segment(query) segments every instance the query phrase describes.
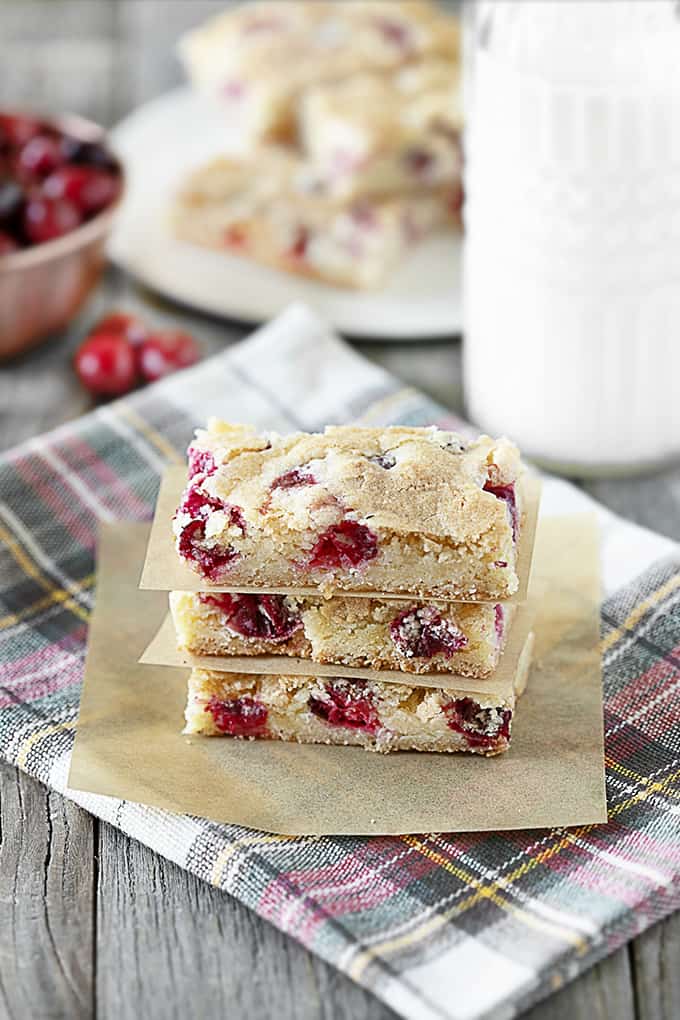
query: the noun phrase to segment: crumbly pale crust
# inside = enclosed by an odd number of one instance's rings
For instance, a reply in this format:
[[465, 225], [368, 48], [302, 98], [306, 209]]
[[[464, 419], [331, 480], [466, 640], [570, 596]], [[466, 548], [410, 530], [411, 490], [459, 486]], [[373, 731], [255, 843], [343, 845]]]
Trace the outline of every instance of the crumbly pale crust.
[[300, 107], [300, 135], [307, 157], [318, 170], [329, 193], [340, 198], [418, 190], [435, 186], [451, 185], [459, 179], [461, 166], [459, 136], [462, 125], [459, 67], [455, 63], [442, 60], [432, 60], [413, 66], [405, 67], [390, 75], [363, 73], [312, 88], [305, 94]]
[[219, 158], [193, 172], [177, 196], [172, 215], [172, 226], [177, 237], [192, 243], [253, 258], [265, 264], [346, 287], [368, 288], [377, 286], [408, 249], [431, 232], [458, 223], [461, 193], [457, 174], [452, 172], [448, 186], [393, 198], [360, 198], [339, 207], [325, 179], [288, 151], [272, 146], [247, 159]]
[[[283, 655], [309, 659], [319, 663], [404, 671], [408, 673], [453, 673], [482, 679], [493, 674], [506, 641], [516, 608], [511, 605], [430, 602], [424, 603], [402, 600], [278, 596], [268, 597], [230, 595], [226, 596], [177, 591], [170, 593], [170, 605], [179, 646], [196, 655]], [[273, 597], [290, 624], [265, 637], [272, 629], [268, 610]], [[429, 624], [423, 639], [423, 623]]]
[[193, 87], [219, 101], [229, 116], [230, 135], [245, 145], [271, 138], [289, 138], [294, 130], [298, 97], [309, 85], [353, 75], [362, 70], [389, 70], [437, 54], [452, 61], [459, 57], [459, 22], [427, 0], [374, 0], [367, 2], [301, 2], [275, 0], [271, 2], [250, 2], [212, 18], [180, 40], [179, 51]]
[[[447, 752], [465, 751], [485, 755], [496, 755], [508, 749], [515, 696], [500, 702], [497, 696], [486, 697], [434, 687], [413, 687], [403, 684], [308, 677], [279, 677], [227, 673], [194, 669], [189, 678], [185, 733], [209, 736], [231, 736], [329, 744], [359, 745], [369, 750], [385, 752], [396, 750]], [[523, 666], [526, 675], [529, 665], [528, 658]]]
[[[199, 430], [189, 449], [191, 483], [172, 523], [179, 553], [193, 569], [213, 583], [277, 588], [316, 585], [324, 596], [343, 591], [376, 591], [430, 598], [501, 601], [518, 590], [516, 534], [521, 526], [521, 464], [517, 449], [509, 440], [481, 437], [471, 442], [436, 428], [366, 428], [332, 425], [322, 434], [260, 434], [253, 426], [233, 425], [212, 418], [206, 430]], [[518, 508], [514, 527], [508, 503], [483, 486], [510, 487]]]

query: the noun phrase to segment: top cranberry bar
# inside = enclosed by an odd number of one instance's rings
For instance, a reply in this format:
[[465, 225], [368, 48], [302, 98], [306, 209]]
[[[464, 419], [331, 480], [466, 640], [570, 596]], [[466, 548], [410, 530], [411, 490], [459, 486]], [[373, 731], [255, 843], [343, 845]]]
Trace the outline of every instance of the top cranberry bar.
[[199, 430], [188, 451], [190, 480], [173, 522], [177, 552], [196, 572], [212, 583], [280, 588], [317, 586], [322, 593], [371, 591], [453, 599], [502, 600], [518, 590], [517, 543], [522, 521], [521, 487], [517, 484], [522, 468], [517, 449], [509, 440], [484, 437], [471, 441], [435, 428], [368, 428], [349, 426], [328, 427], [323, 434], [259, 434], [253, 426], [233, 425], [212, 418], [206, 430]]

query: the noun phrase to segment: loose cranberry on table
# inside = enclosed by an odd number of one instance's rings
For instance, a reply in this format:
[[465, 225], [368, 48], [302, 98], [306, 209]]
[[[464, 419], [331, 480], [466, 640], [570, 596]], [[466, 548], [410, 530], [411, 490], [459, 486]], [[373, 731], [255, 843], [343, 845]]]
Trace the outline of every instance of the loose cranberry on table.
[[93, 327], [76, 354], [75, 369], [83, 385], [97, 396], [120, 396], [130, 391], [141, 382], [152, 382], [199, 360], [200, 350], [195, 340], [187, 333], [177, 330], [150, 330], [140, 318], [129, 313], [116, 311], [108, 314]]
[[187, 333], [177, 330], [167, 330], [149, 334], [141, 343], [138, 353], [138, 363], [141, 374], [146, 381], [155, 381], [179, 369], [190, 366], [199, 360], [199, 350], [195, 340]]
[[75, 359], [75, 366], [78, 376], [85, 387], [96, 395], [109, 396], [120, 396], [130, 391], [138, 381], [135, 353], [132, 347], [121, 334], [113, 332], [99, 332], [88, 337], [78, 350]]

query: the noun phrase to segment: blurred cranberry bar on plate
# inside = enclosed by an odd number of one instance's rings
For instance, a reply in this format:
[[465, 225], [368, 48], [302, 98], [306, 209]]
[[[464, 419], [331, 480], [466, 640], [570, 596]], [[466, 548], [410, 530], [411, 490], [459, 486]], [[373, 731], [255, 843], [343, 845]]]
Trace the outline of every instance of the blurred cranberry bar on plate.
[[179, 239], [215, 249], [251, 257], [257, 261], [344, 287], [367, 288], [378, 286], [402, 257], [427, 235], [458, 222], [461, 189], [456, 181], [450, 186], [382, 198], [375, 196], [361, 197], [341, 206], [329, 197], [327, 186], [311, 167], [287, 151], [271, 147], [248, 159], [218, 158], [190, 175], [177, 197], [173, 213], [173, 230]]
[[300, 107], [300, 131], [303, 149], [333, 198], [353, 198], [369, 195], [419, 191], [434, 187], [451, 186], [459, 179], [461, 170], [460, 137], [462, 122], [459, 66], [453, 62], [438, 59], [404, 67], [390, 75], [364, 73], [311, 88], [303, 96]]
[[201, 93], [218, 102], [225, 112], [225, 135], [241, 149], [265, 140], [290, 140], [294, 134], [297, 99], [308, 85], [349, 76], [361, 70], [389, 70], [434, 54], [455, 60], [459, 51], [458, 21], [427, 0], [371, 0], [367, 2], [280, 1], [244, 3], [215, 17], [188, 33], [180, 42], [179, 51], [192, 85]]

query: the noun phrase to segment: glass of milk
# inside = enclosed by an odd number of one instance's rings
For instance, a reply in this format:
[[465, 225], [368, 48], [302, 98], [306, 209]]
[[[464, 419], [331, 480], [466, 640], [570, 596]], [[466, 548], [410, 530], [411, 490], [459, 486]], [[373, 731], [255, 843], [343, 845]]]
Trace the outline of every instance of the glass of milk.
[[481, 1], [466, 8], [466, 204], [464, 383], [469, 417], [487, 432], [509, 434], [529, 456], [558, 471], [581, 474], [627, 474], [652, 468], [680, 456], [680, 9], [670, 0], [590, 0], [586, 3]]

